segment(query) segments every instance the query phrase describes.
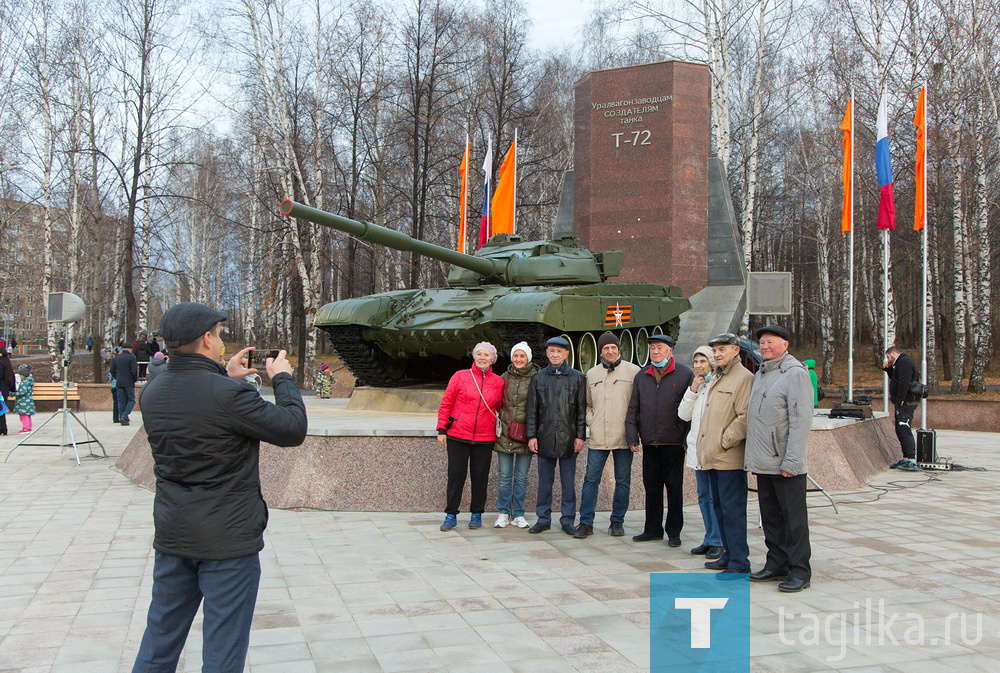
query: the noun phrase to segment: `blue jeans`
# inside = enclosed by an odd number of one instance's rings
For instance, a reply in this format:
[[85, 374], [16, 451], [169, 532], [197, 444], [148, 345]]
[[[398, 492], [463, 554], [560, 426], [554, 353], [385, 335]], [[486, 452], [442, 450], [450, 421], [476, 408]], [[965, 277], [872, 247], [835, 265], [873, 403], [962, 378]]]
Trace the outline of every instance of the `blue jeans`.
[[551, 516], [554, 478], [557, 461], [559, 466], [561, 486], [561, 512], [560, 525], [574, 525], [576, 505], [575, 486], [576, 455], [569, 458], [552, 458], [538, 455], [538, 484], [536, 514], [538, 523], [545, 525], [551, 524]]
[[588, 452], [587, 466], [581, 495], [580, 518], [580, 525], [593, 525], [599, 486], [608, 455], [613, 453], [615, 484], [610, 521], [623, 523], [629, 504], [633, 452], [629, 449], [602, 450], [590, 448]]
[[695, 470], [697, 489], [698, 502], [706, 532], [702, 545], [723, 547], [721, 534], [715, 514], [710, 478], [706, 470]]
[[512, 518], [523, 517], [525, 512], [524, 503], [527, 488], [528, 474], [533, 454], [519, 454], [496, 452], [499, 475], [497, 506], [498, 513], [506, 514]]
[[130, 420], [130, 414], [135, 405], [135, 392], [134, 387], [116, 387], [116, 393], [118, 401], [119, 420]]
[[157, 550], [154, 563], [152, 596], [146, 627], [132, 673], [174, 673], [192, 622], [204, 597], [203, 648], [203, 673], [242, 673], [249, 643], [249, 636], [259, 583], [260, 567], [258, 554], [220, 561], [203, 561], [164, 554]]
[[747, 537], [747, 473], [742, 470], [707, 470], [711, 481], [711, 487], [715, 513], [725, 550], [721, 558], [727, 564], [727, 568], [738, 569], [750, 569]]

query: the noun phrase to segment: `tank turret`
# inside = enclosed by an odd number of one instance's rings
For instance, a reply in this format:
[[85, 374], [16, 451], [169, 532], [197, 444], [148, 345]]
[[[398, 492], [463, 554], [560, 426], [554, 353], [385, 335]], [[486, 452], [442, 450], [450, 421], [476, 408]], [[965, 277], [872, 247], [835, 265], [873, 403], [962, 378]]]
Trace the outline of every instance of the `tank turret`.
[[505, 356], [518, 341], [528, 341], [538, 364], [546, 365], [543, 344], [552, 335], [567, 337], [572, 347], [571, 362], [582, 371], [598, 364], [597, 338], [606, 329], [620, 338], [622, 359], [643, 365], [648, 361], [647, 337], [662, 332], [678, 337], [680, 315], [691, 306], [678, 287], [647, 283], [611, 283], [606, 280], [619, 274], [625, 260], [622, 251], [593, 253], [572, 236], [546, 241], [526, 241], [516, 234], [498, 234], [472, 256], [425, 242], [376, 224], [356, 221], [287, 200], [280, 205], [283, 214], [327, 226], [375, 244], [416, 253], [451, 264], [447, 288], [407, 289], [330, 302], [317, 311], [313, 324], [329, 334], [334, 348], [361, 385], [385, 387], [445, 380], [459, 367], [471, 363], [470, 348], [479, 341], [490, 341], [501, 353], [500, 368], [506, 364]]

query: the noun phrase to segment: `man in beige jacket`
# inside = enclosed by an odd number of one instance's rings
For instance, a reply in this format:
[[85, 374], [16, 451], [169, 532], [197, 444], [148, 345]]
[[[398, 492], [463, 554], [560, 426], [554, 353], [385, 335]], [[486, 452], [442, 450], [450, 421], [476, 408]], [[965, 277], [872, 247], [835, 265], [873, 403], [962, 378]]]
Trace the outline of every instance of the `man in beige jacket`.
[[698, 458], [701, 468], [707, 471], [710, 481], [714, 508], [725, 550], [721, 558], [704, 563], [706, 568], [719, 570], [718, 579], [737, 579], [750, 572], [749, 551], [747, 540], [747, 477], [744, 468], [744, 458], [747, 423], [747, 413], [754, 376], [741, 364], [739, 340], [735, 334], [727, 333], [714, 337], [709, 343], [715, 359], [716, 375], [707, 392], [699, 429], [697, 444]]
[[612, 453], [614, 462], [615, 484], [609, 535], [624, 536], [623, 522], [629, 504], [633, 453], [626, 442], [625, 419], [634, 380], [639, 370], [639, 366], [622, 360], [619, 351], [619, 338], [607, 330], [598, 340], [601, 356], [600, 363], [586, 372], [587, 392], [587, 418], [590, 434], [586, 473], [581, 496], [580, 519], [574, 537], [580, 539], [592, 534], [599, 485], [608, 456]]

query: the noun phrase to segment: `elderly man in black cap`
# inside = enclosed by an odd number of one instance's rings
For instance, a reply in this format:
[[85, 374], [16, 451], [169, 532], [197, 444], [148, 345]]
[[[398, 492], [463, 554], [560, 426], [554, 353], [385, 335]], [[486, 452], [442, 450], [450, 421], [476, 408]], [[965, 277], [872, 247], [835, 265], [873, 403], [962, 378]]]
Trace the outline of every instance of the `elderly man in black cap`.
[[132, 672], [174, 671], [198, 606], [204, 601], [203, 671], [234, 673], [243, 672], [260, 575], [259, 555], [268, 516], [260, 488], [258, 459], [261, 440], [279, 446], [298, 446], [305, 438], [307, 423], [305, 409], [284, 351], [265, 362], [273, 387], [275, 404], [262, 399], [254, 386], [241, 379], [258, 371], [247, 367], [248, 347], [237, 352], [224, 367], [219, 361], [225, 348], [219, 331], [226, 314], [197, 303], [181, 303], [166, 311], [161, 321], [161, 334], [172, 353], [166, 370], [141, 390], [142, 416], [153, 454], [156, 491], [154, 502], [154, 562], [152, 597], [145, 631]]
[[613, 536], [624, 536], [624, 519], [629, 505], [633, 451], [627, 445], [624, 421], [635, 377], [639, 370], [637, 365], [622, 360], [619, 350], [620, 340], [614, 333], [607, 331], [598, 340], [601, 358], [598, 364], [586, 372], [587, 390], [587, 417], [591, 435], [587, 458], [587, 467], [581, 495], [580, 522], [574, 537], [584, 538], [592, 534], [599, 486], [608, 456], [613, 455], [615, 485], [608, 533]]
[[810, 548], [806, 502], [806, 487], [808, 440], [812, 425], [813, 409], [813, 391], [808, 372], [804, 365], [789, 353], [789, 332], [781, 326], [769, 325], [756, 330], [763, 362], [755, 375], [750, 396], [745, 453], [745, 471], [756, 474], [759, 504], [767, 554], [763, 569], [749, 574], [749, 579], [756, 582], [779, 581], [778, 589], [785, 592], [797, 592], [809, 587], [811, 577]]
[[138, 367], [137, 360], [132, 353], [132, 345], [125, 342], [120, 353], [113, 358], [110, 368], [110, 375], [115, 381], [115, 392], [118, 411], [118, 420], [121, 425], [126, 426], [130, 424], [130, 414], [135, 405], [135, 386], [138, 379]]
[[526, 434], [529, 450], [538, 455], [537, 522], [529, 529], [529, 533], [540, 533], [551, 528], [551, 511], [555, 470], [558, 463], [561, 485], [561, 528], [567, 535], [574, 535], [576, 507], [575, 485], [576, 457], [583, 448], [586, 435], [586, 381], [584, 375], [566, 362], [570, 354], [570, 344], [564, 337], [553, 337], [546, 342], [546, 355], [550, 364], [531, 378], [526, 405]]
[[[634, 541], [662, 540], [666, 531], [669, 546], [678, 547], [681, 543], [680, 535], [683, 525], [683, 471], [685, 455], [685, 445], [690, 423], [679, 418], [678, 409], [685, 392], [692, 382], [693, 376], [691, 369], [675, 361], [672, 355], [675, 342], [669, 335], [659, 334], [648, 337], [650, 364], [636, 375], [625, 421], [627, 440], [632, 451], [638, 450], [641, 439], [643, 449], [642, 466], [646, 500], [646, 518], [643, 533], [632, 537]], [[667, 494], [667, 515], [664, 523], [664, 488]]]

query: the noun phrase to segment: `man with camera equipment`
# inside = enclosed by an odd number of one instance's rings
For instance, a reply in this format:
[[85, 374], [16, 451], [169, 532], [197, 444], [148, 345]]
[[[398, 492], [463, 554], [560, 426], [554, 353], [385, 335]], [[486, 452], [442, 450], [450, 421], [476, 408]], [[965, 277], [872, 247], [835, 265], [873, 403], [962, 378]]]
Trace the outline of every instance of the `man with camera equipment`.
[[886, 360], [883, 365], [883, 370], [889, 375], [889, 397], [895, 408], [895, 432], [901, 446], [903, 458], [891, 467], [906, 471], [920, 471], [916, 461], [916, 447], [912, 429], [912, 421], [916, 408], [915, 399], [910, 390], [912, 384], [919, 381], [919, 373], [915, 360], [896, 346], [892, 346], [886, 350]]
[[260, 575], [259, 557], [268, 516], [266, 504], [261, 496], [258, 461], [260, 441], [287, 447], [302, 444], [307, 428], [305, 408], [283, 350], [265, 362], [273, 386], [275, 403], [266, 402], [244, 378], [258, 370], [246, 368], [249, 348], [242, 349], [223, 367], [219, 362], [225, 348], [219, 333], [226, 314], [197, 303], [181, 303], [169, 309], [162, 318], [160, 332], [171, 354], [167, 369], [144, 387], [141, 394], [142, 415], [152, 451], [156, 479], [153, 589], [145, 631], [132, 673], [174, 671], [192, 622], [203, 599], [204, 625], [203, 672], [240, 673], [244, 668]]

